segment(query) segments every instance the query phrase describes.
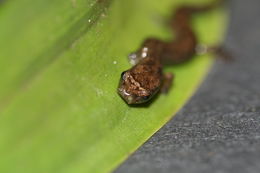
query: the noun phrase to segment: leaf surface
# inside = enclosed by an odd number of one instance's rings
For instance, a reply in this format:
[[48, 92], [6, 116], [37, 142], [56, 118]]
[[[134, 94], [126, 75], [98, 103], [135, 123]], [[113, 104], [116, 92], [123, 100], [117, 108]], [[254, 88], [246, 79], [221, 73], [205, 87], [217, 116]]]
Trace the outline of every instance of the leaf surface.
[[[174, 85], [167, 95], [160, 95], [147, 107], [130, 107], [117, 95], [116, 90], [121, 72], [131, 67], [126, 58], [129, 53], [137, 49], [146, 37], [155, 36], [164, 39], [171, 37], [170, 31], [165, 24], [167, 18], [174, 8], [178, 7], [182, 3], [195, 3], [191, 0], [162, 0], [72, 0], [68, 1], [58, 0], [7, 0], [0, 4], [0, 126], [0, 172], [11, 173], [23, 172], [30, 173], [79, 173], [83, 172], [100, 173], [111, 171], [170, 119], [184, 104], [196, 89], [206, 74], [213, 60], [207, 56], [196, 57], [191, 62], [181, 65], [168, 68], [164, 71], [172, 71], [175, 75]], [[208, 13], [199, 15], [194, 18], [194, 26], [202, 43], [215, 44], [221, 40], [224, 32], [226, 15], [222, 8]], [[201, 0], [194, 5], [202, 4], [211, 1]]]

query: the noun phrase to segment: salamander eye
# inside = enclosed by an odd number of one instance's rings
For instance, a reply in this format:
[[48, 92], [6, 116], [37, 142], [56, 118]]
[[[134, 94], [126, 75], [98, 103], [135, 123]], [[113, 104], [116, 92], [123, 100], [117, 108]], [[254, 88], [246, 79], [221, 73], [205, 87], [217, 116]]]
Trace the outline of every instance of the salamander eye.
[[144, 95], [143, 100], [148, 100], [149, 98], [149, 96], [145, 96]]
[[121, 78], [124, 79], [125, 77], [125, 75], [126, 71], [125, 71], [121, 73]]

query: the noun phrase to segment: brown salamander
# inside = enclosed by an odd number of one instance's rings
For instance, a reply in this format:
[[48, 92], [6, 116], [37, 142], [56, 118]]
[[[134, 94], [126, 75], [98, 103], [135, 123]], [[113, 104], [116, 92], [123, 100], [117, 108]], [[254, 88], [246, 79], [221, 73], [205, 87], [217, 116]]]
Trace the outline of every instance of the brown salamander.
[[139, 104], [144, 103], [150, 100], [155, 95], [160, 91], [166, 93], [172, 82], [173, 75], [168, 73], [163, 75], [162, 66], [172, 64], [177, 64], [185, 62], [189, 60], [193, 57], [196, 52], [196, 48], [198, 45], [198, 41], [194, 31], [193, 30], [191, 24], [192, 15], [200, 12], [204, 12], [213, 9], [218, 6], [220, 1], [215, 1], [215, 2], [201, 7], [183, 6], [179, 8], [173, 13], [171, 22], [170, 23], [171, 28], [175, 31], [176, 35], [175, 39], [169, 42], [162, 41], [158, 39], [154, 38], [149, 38], [144, 41], [140, 49], [134, 53], [129, 55], [130, 61], [134, 66], [121, 74], [121, 78], [119, 83], [118, 92], [121, 97], [125, 100], [127, 104]]

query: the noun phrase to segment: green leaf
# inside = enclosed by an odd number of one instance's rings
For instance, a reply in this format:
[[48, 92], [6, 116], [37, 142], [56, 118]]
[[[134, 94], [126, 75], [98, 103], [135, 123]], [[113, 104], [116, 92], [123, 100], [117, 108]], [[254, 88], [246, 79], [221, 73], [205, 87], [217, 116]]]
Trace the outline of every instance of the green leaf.
[[[151, 35], [164, 39], [170, 38], [170, 32], [164, 22], [172, 11], [172, 7], [178, 7], [183, 0], [163, 0], [73, 0], [69, 1], [59, 0], [7, 0], [0, 4], [0, 131], [0, 172], [9, 173], [59, 173], [108, 172], [112, 170], [170, 119], [175, 112], [179, 110], [196, 89], [207, 72], [213, 60], [207, 56], [199, 57], [188, 63], [166, 69], [166, 71], [172, 71], [175, 75], [174, 85], [168, 95], [159, 95], [148, 107], [129, 107], [116, 93], [120, 73], [130, 67], [126, 58], [129, 53], [137, 49], [143, 40]], [[202, 43], [213, 44], [221, 40], [225, 26], [225, 12], [220, 9], [208, 13], [199, 15], [194, 18], [194, 25]], [[211, 1], [196, 1], [196, 5]], [[192, 4], [192, 0], [184, 2]]]

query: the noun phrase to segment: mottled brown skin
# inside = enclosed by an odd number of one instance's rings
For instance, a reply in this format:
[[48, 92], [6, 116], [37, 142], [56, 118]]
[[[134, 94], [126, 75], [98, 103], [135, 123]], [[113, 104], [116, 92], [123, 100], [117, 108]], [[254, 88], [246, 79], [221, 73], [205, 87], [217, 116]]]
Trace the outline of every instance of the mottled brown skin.
[[177, 64], [185, 62], [189, 60], [193, 57], [196, 52], [195, 50], [198, 43], [197, 38], [191, 26], [191, 18], [194, 13], [207, 11], [216, 7], [220, 1], [215, 1], [218, 3], [213, 3], [206, 6], [200, 7], [194, 7], [184, 6], [177, 9], [173, 15], [171, 20], [170, 25], [176, 34], [175, 40], [169, 42], [165, 42], [154, 38], [150, 38], [146, 39], [139, 50], [129, 56], [130, 57], [130, 61], [134, 66], [130, 69], [122, 73], [121, 78], [119, 83], [118, 92], [121, 97], [125, 100], [127, 104], [139, 104], [144, 103], [148, 101], [155, 95], [160, 91], [166, 92], [170, 86], [172, 78], [172, 74], [163, 74], [162, 69], [163, 66], [168, 65]]

